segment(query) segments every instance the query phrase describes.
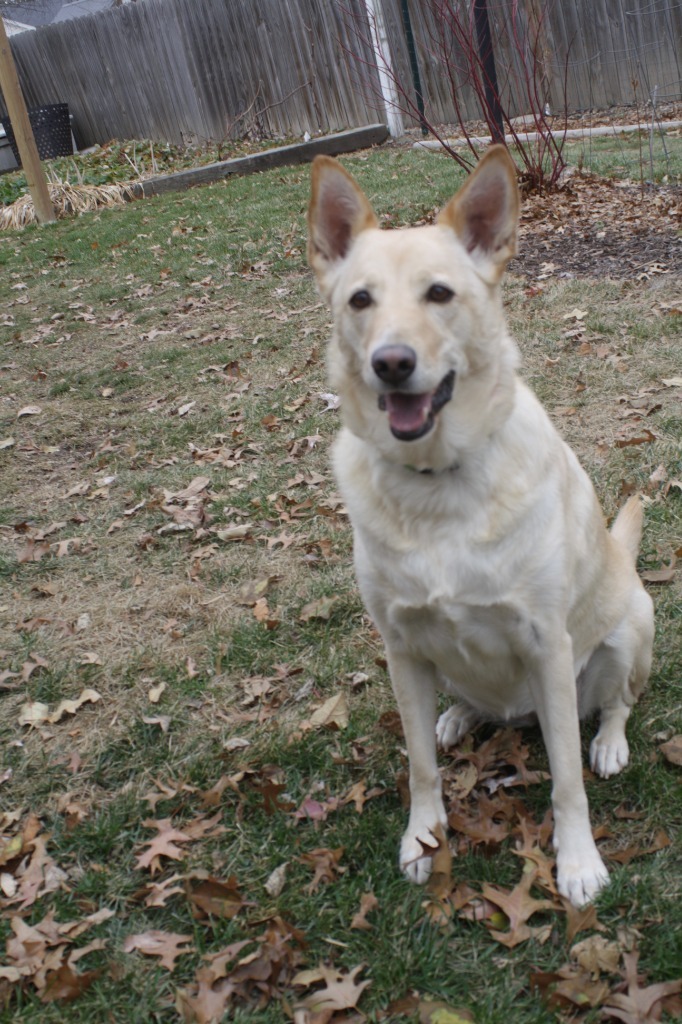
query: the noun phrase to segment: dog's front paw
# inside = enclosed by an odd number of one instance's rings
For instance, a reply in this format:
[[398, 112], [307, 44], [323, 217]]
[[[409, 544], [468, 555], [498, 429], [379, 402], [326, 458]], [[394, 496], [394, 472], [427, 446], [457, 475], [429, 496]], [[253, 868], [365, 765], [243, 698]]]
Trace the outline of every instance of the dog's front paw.
[[433, 858], [444, 838], [445, 833], [443, 825], [436, 819], [431, 826], [423, 824], [410, 825], [403, 836], [401, 843], [399, 861], [401, 869], [408, 879], [416, 884], [423, 885], [428, 881], [433, 869]]
[[560, 894], [567, 898], [575, 907], [581, 907], [591, 902], [601, 889], [605, 887], [609, 878], [608, 872], [595, 847], [593, 853], [578, 859], [563, 859], [560, 854], [557, 858], [557, 886]]
[[459, 741], [476, 723], [480, 719], [477, 712], [463, 704], [454, 704], [441, 714], [436, 725], [436, 736], [438, 744], [444, 751], [456, 745]]
[[607, 778], [619, 773], [627, 766], [629, 758], [629, 749], [627, 740], [624, 733], [612, 736], [603, 736], [599, 734], [593, 740], [590, 749], [590, 762], [592, 770], [602, 778]]

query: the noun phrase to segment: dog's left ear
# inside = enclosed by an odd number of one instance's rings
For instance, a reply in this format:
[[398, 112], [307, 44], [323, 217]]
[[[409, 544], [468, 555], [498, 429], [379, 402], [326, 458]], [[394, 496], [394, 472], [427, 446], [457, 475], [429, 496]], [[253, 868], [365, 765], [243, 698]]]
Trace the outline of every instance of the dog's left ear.
[[492, 282], [499, 280], [509, 259], [516, 254], [517, 230], [520, 204], [516, 168], [506, 148], [496, 144], [488, 150], [458, 193], [438, 215], [437, 222], [452, 228], [473, 258]]
[[366, 197], [350, 174], [335, 159], [325, 156], [317, 156], [312, 164], [312, 192], [308, 213], [308, 260], [317, 275], [321, 287], [329, 270], [347, 255], [353, 241], [362, 230], [378, 226], [378, 221]]

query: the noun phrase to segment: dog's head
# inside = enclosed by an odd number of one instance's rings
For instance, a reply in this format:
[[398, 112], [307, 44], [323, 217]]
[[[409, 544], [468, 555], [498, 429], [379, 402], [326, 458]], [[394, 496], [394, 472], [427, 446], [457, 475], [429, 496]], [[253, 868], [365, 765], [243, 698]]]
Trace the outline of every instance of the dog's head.
[[398, 231], [381, 231], [370, 203], [352, 177], [333, 158], [317, 157], [313, 164], [308, 253], [321, 292], [332, 308], [334, 324], [330, 364], [333, 385], [340, 390], [345, 419], [352, 430], [388, 449], [388, 440], [414, 444], [443, 432], [441, 421], [456, 405], [468, 415], [477, 387], [467, 389], [466, 380], [494, 379], [500, 354], [508, 342], [499, 297], [499, 282], [508, 259], [515, 253], [519, 203], [515, 167], [504, 146], [495, 146], [486, 153], [458, 193], [440, 213], [434, 225]]

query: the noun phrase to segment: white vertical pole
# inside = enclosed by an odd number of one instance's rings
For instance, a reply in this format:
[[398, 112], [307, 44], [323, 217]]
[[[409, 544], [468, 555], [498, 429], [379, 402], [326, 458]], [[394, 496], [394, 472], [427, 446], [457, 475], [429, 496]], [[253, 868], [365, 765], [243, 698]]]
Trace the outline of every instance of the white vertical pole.
[[370, 28], [375, 61], [377, 68], [382, 96], [385, 106], [387, 123], [391, 137], [398, 138], [404, 134], [403, 120], [399, 107], [399, 95], [395, 82], [385, 21], [381, 4], [381, 0], [365, 0], [365, 6], [367, 11]]

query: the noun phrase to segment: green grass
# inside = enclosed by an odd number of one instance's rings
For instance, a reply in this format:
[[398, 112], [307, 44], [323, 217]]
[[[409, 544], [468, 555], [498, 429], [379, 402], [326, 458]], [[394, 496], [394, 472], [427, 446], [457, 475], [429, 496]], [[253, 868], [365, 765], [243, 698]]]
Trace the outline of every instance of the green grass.
[[[395, 860], [405, 816], [396, 786], [406, 758], [385, 714], [394, 709], [380, 641], [363, 610], [352, 576], [348, 520], [339, 512], [327, 456], [339, 415], [322, 411], [329, 316], [316, 295], [304, 259], [308, 169], [287, 168], [0, 237], [0, 302], [11, 327], [2, 338], [0, 436], [15, 442], [0, 452], [4, 507], [0, 509], [2, 669], [18, 687], [2, 693], [4, 765], [14, 772], [2, 785], [3, 810], [20, 813], [18, 824], [4, 818], [5, 839], [36, 814], [49, 855], [65, 874], [64, 883], [20, 912], [34, 926], [52, 910], [61, 923], [109, 907], [115, 915], [75, 941], [107, 940], [78, 962], [78, 970], [102, 970], [74, 1002], [43, 1003], [30, 983], [0, 991], [8, 1020], [23, 1022], [176, 1021], [176, 990], [192, 984], [202, 956], [241, 939], [256, 941], [276, 914], [305, 934], [299, 967], [365, 965], [362, 977], [372, 980], [358, 1004], [370, 1022], [382, 1020], [393, 1000], [413, 992], [471, 1011], [478, 1024], [546, 1024], [564, 1019], [530, 990], [530, 972], [556, 970], [570, 958], [564, 914], [553, 910], [541, 917], [552, 928], [544, 945], [533, 938], [510, 951], [492, 939], [485, 925], [454, 916], [442, 929], [426, 919], [425, 894], [402, 881]], [[586, 464], [610, 517], [631, 485], [651, 490], [641, 566], [659, 568], [679, 547], [682, 498], [648, 483], [658, 466], [681, 479], [679, 392], [659, 382], [679, 374], [680, 317], [661, 310], [676, 297], [676, 283], [554, 279], [533, 297], [522, 280], [509, 280], [504, 293], [511, 325], [524, 354], [524, 372]], [[647, 846], [662, 828], [673, 845], [613, 868], [613, 882], [596, 903], [599, 920], [614, 941], [623, 924], [639, 932], [640, 967], [651, 983], [679, 977], [682, 926], [679, 770], [657, 754], [660, 739], [682, 731], [680, 578], [656, 589], [657, 627], [655, 673], [631, 720], [632, 765], [617, 779], [587, 782], [594, 824], [608, 828], [607, 851]], [[382, 215], [403, 224], [443, 203], [463, 179], [450, 161], [390, 148], [345, 158]], [[196, 920], [183, 887], [158, 908], [144, 905], [145, 886], [198, 871], [236, 880], [246, 906], [234, 919]], [[183, 860], [167, 860], [155, 876], [136, 867], [136, 857], [155, 832], [145, 821], [171, 818], [176, 829], [219, 809], [223, 831], [187, 844]], [[474, 848], [463, 843], [453, 868], [456, 882], [514, 887], [522, 872], [511, 842]], [[169, 973], [152, 958], [122, 952], [126, 937], [151, 929], [189, 934], [195, 949]], [[55, 706], [88, 686], [102, 694], [71, 717], [29, 732], [17, 724], [20, 707], [29, 699]], [[210, 479], [195, 532], [157, 533], [171, 522], [169, 498], [201, 475]], [[323, 822], [294, 815], [306, 797], [329, 803], [362, 780], [377, 791], [359, 814], [352, 803], [331, 809]], [[348, 696], [349, 724], [338, 733], [306, 728], [313, 710], [340, 690]], [[68, 555], [21, 560], [30, 534], [59, 522], [48, 543], [78, 536], [84, 545]], [[300, 859], [314, 849], [343, 847], [340, 876], [308, 893], [313, 871]], [[230, 1019], [251, 1024], [278, 1024], [285, 1018], [282, 1003], [236, 1000]], [[267, 579], [272, 630], [237, 600], [244, 583]], [[642, 421], [620, 417], [627, 399], [648, 388], [659, 407]], [[547, 782], [517, 792], [539, 822], [548, 804], [551, 784]], [[370, 932], [349, 928], [366, 892], [378, 898]], [[303, 605], [323, 597], [338, 597], [328, 619], [300, 620]], [[539, 731], [525, 732], [532, 767], [547, 768]], [[567, 338], [564, 313], [587, 309], [582, 339]], [[285, 861], [289, 867], [281, 895], [269, 896], [264, 882]], [[646, 427], [656, 436], [651, 443], [619, 448], [615, 440]], [[253, 528], [245, 540], [221, 541], [215, 531], [247, 522]], [[32, 653], [48, 661], [24, 683], [19, 674]], [[208, 810], [203, 795], [225, 777], [233, 780]], [[645, 817], [625, 820], [614, 814], [624, 802]], [[25, 405], [41, 406], [41, 414], [16, 418]], [[264, 793], [274, 784], [279, 805], [268, 807]], [[0, 941], [10, 937], [9, 914], [0, 921]], [[154, 809], [144, 797], [167, 788]], [[348, 676], [358, 671], [368, 678], [356, 689]], [[592, 1024], [601, 1013], [595, 1008], [578, 1018]], [[292, 1004], [297, 994], [283, 981], [282, 994]], [[241, 377], [215, 371], [237, 363]], [[155, 705], [148, 693], [166, 684]], [[67, 495], [84, 482], [87, 493]]]

